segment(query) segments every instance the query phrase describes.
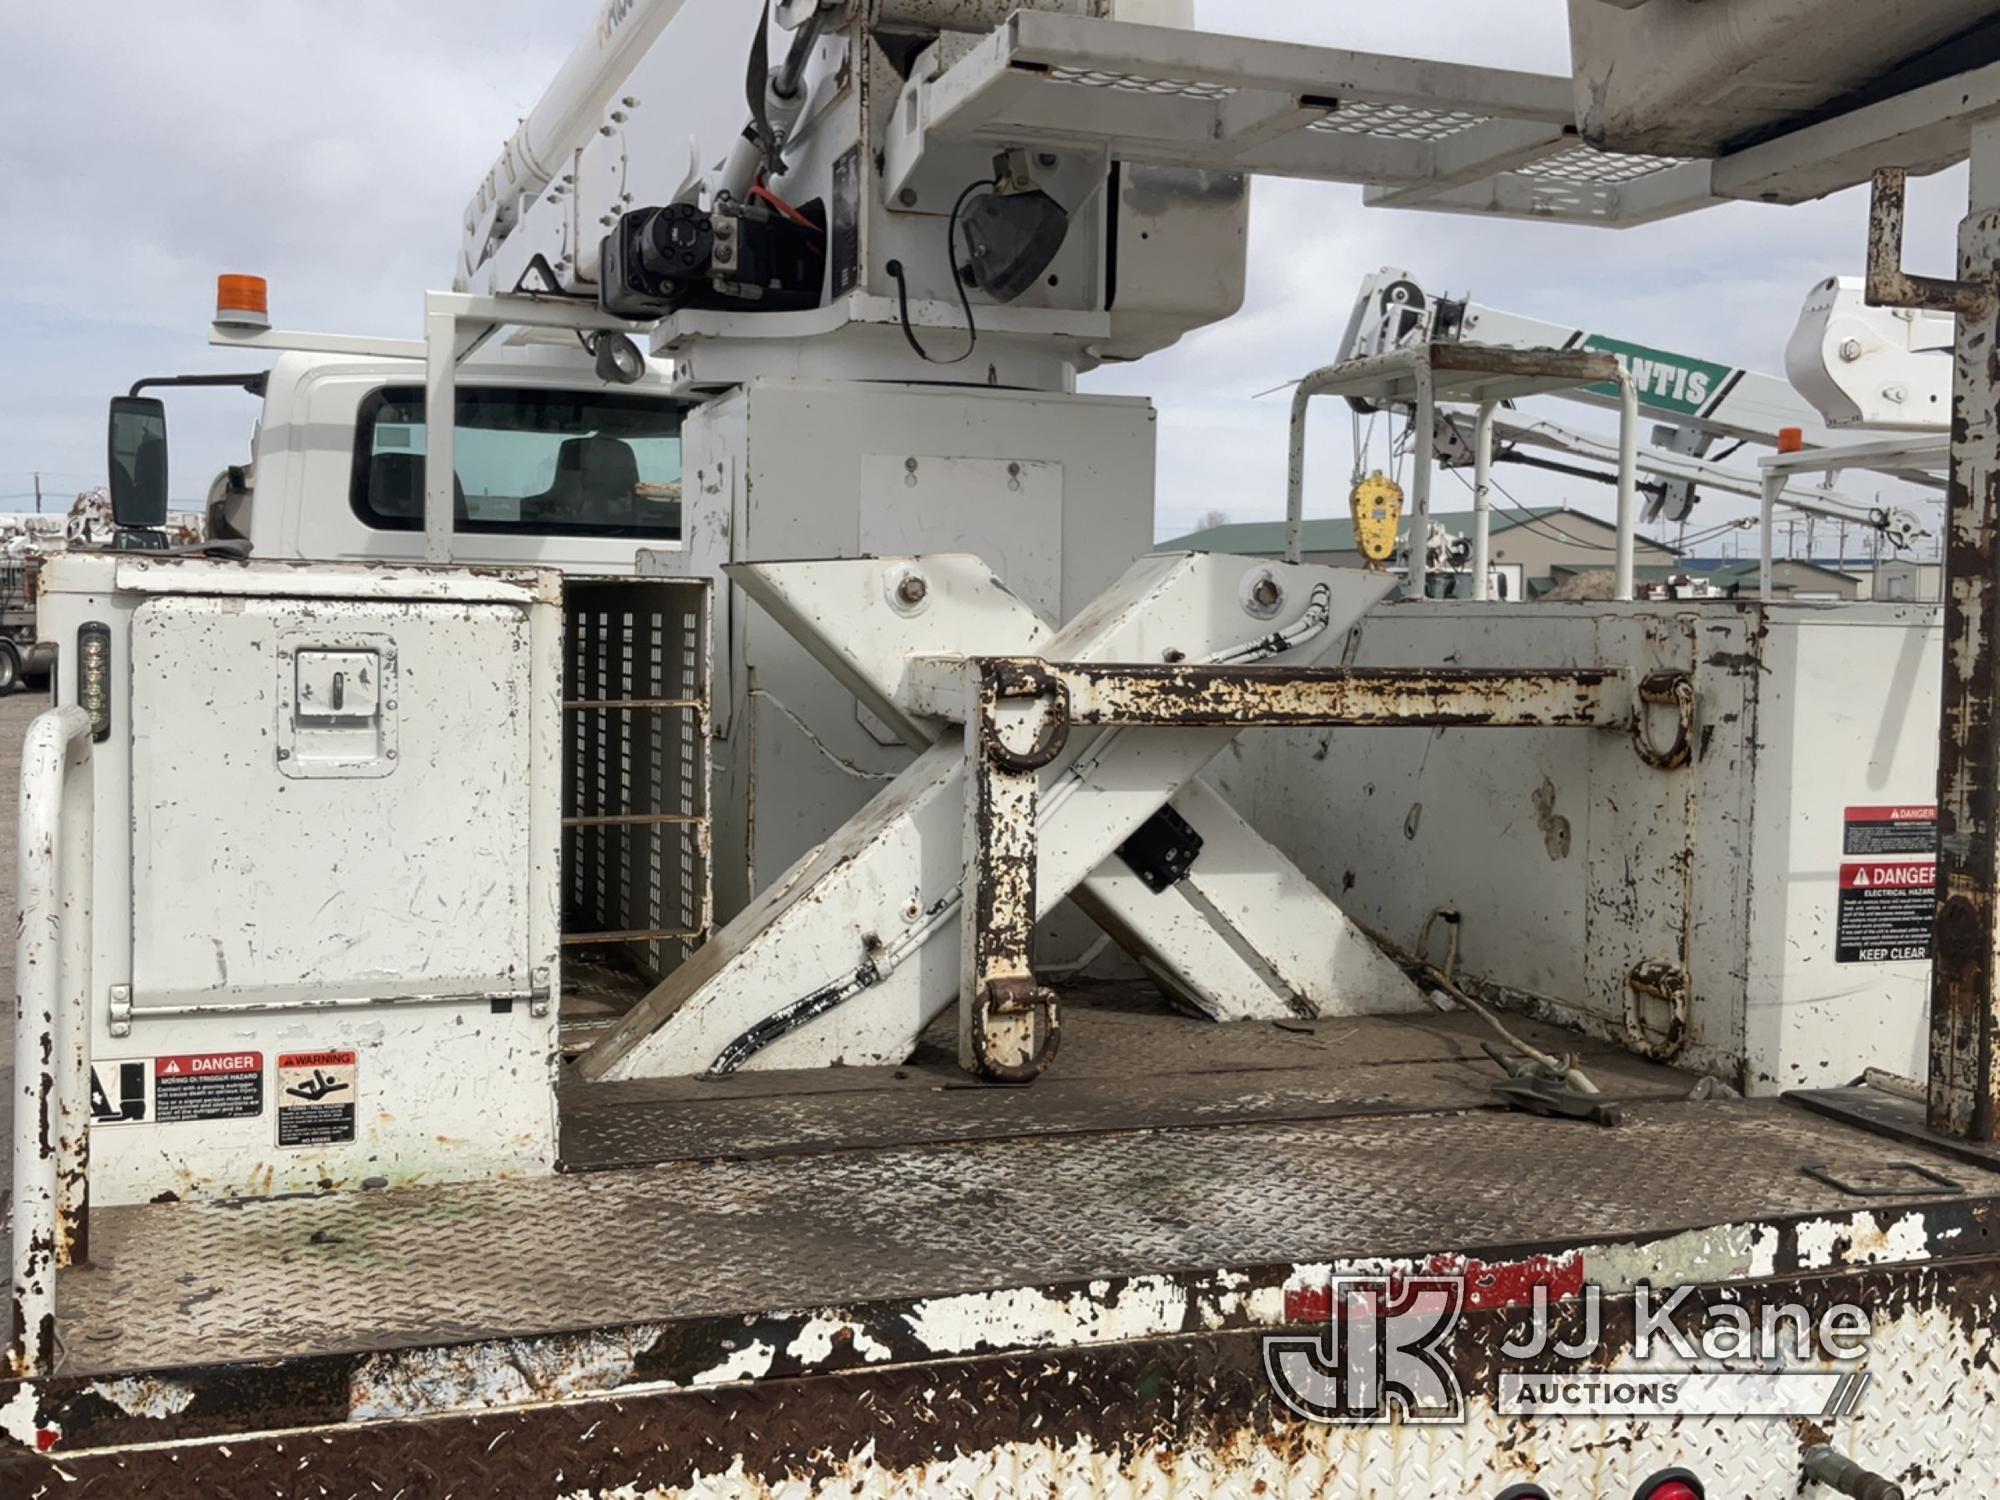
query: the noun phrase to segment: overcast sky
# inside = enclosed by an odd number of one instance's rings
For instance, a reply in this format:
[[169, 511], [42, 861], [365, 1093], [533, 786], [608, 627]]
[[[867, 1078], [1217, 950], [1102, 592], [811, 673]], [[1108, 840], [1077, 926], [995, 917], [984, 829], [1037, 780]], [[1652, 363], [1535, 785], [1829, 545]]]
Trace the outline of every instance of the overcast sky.
[[[11, 6], [0, 56], [0, 170], [10, 193], [0, 230], [0, 509], [26, 509], [36, 469], [55, 510], [102, 477], [104, 400], [139, 376], [243, 366], [205, 344], [215, 273], [235, 269], [271, 278], [274, 316], [283, 326], [418, 336], [422, 291], [448, 284], [462, 207], [500, 145], [595, 17], [596, 0], [171, 0], [98, 0], [87, 7]], [[1801, 302], [1815, 279], [1861, 269], [1866, 205], [1857, 193], [1798, 210], [1739, 205], [1638, 230], [1615, 232], [1362, 209], [1358, 189], [1264, 180], [1255, 185], [1250, 296], [1243, 314], [1145, 363], [1092, 377], [1093, 388], [1154, 396], [1162, 411], [1159, 535], [1177, 534], [1210, 509], [1247, 521], [1283, 514], [1285, 399], [1251, 397], [1331, 358], [1360, 278], [1387, 263], [1410, 269], [1428, 288], [1725, 362], [1777, 371]], [[1396, 6], [1301, 0], [1198, 0], [1207, 28], [1566, 74], [1569, 67], [1562, 0], [1408, 0]], [[198, 501], [216, 469], [245, 457], [254, 403], [227, 391], [176, 393], [171, 402], [174, 496]], [[1912, 187], [1911, 262], [1944, 271], [1965, 188], [1957, 171]], [[1321, 421], [1310, 509], [1322, 515], [1345, 511], [1346, 422]], [[1521, 499], [1606, 509], [1607, 491], [1518, 473], [1502, 476]], [[1602, 429], [1601, 414], [1554, 406], [1547, 414]], [[1742, 512], [1711, 499], [1702, 520]], [[1440, 507], [1463, 496], [1441, 478]]]

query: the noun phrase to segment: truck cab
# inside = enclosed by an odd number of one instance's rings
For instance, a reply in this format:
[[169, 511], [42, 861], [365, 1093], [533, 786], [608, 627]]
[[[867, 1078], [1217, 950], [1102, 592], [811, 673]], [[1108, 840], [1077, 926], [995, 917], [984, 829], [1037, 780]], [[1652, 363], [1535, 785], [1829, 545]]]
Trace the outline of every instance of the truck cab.
[[[491, 566], [535, 566], [597, 576], [631, 574], [638, 550], [674, 550], [682, 546], [681, 425], [690, 403], [671, 395], [665, 366], [650, 360], [640, 381], [610, 386], [596, 376], [587, 357], [546, 345], [503, 348], [466, 363], [459, 372], [455, 523], [460, 561]], [[209, 492], [208, 524], [211, 541], [246, 543], [251, 557], [324, 561], [418, 561], [423, 558], [424, 374], [421, 361], [285, 352], [267, 373], [249, 466], [223, 472]]]

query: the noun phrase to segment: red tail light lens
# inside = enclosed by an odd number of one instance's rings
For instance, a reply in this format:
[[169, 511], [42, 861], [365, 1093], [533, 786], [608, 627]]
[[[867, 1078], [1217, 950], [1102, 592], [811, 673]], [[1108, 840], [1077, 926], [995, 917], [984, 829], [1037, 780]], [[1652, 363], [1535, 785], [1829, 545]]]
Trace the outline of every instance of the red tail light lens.
[[1706, 1500], [1704, 1488], [1696, 1477], [1686, 1470], [1669, 1470], [1655, 1475], [1643, 1482], [1636, 1493], [1635, 1500]]

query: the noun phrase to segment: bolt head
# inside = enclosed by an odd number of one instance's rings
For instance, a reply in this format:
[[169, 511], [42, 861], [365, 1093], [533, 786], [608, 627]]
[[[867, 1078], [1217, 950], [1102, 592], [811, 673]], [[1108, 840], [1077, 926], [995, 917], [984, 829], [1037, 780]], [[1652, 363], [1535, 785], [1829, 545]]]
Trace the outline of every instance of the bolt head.
[[913, 574], [904, 578], [897, 586], [897, 598], [906, 605], [915, 606], [924, 602], [928, 594], [928, 584], [921, 576]]

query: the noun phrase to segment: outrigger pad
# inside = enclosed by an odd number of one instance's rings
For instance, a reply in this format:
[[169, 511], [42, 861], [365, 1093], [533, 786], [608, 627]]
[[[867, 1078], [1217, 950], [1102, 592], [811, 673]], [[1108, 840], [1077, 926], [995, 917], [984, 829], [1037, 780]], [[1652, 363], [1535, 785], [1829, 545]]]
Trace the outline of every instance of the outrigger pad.
[[[924, 1027], [958, 997], [964, 762], [959, 727], [915, 713], [899, 697], [907, 662], [942, 655], [1040, 655], [1050, 660], [1108, 663], [1211, 660], [1315, 617], [1325, 622], [1268, 663], [1299, 668], [1320, 662], [1391, 585], [1381, 574], [1200, 554], [1149, 556], [1060, 633], [1052, 630], [975, 558], [962, 555], [733, 566], [731, 578], [921, 754], [874, 802], [761, 896], [579, 1061], [586, 1079], [675, 1076], [742, 1069], [894, 1064], [907, 1058]], [[1044, 774], [1037, 905], [1043, 914], [1070, 895], [1171, 992], [1223, 1020], [1412, 1011], [1425, 1004], [1412, 982], [1302, 873], [1196, 777], [1240, 731], [1212, 728], [1079, 733]], [[1169, 802], [1204, 838], [1204, 855], [1177, 885], [1155, 892], [1116, 853]], [[1280, 593], [1275, 611], [1251, 586], [1268, 576]]]

